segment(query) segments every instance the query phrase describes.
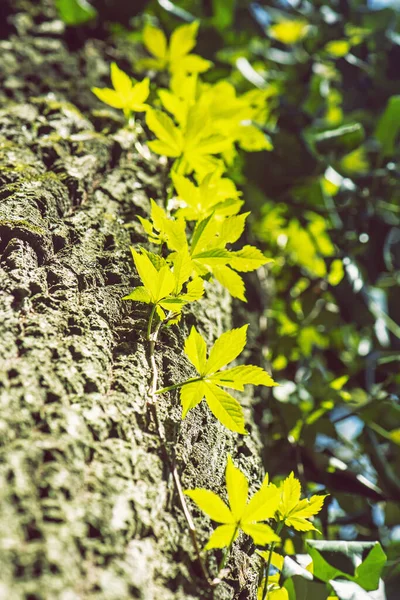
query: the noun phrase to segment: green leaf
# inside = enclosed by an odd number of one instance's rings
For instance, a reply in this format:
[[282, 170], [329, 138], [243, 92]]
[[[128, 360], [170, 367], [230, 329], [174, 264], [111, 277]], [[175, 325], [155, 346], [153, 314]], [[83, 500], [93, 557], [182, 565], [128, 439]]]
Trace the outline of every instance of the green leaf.
[[211, 350], [207, 361], [205, 374], [208, 375], [212, 374], [231, 362], [242, 352], [246, 342], [248, 324], [242, 327], [237, 329], [233, 329], [222, 334], [215, 343]]
[[387, 557], [379, 542], [376, 542], [362, 563], [356, 567], [355, 574], [355, 581], [365, 589], [369, 591], [376, 590], [379, 585], [379, 581], [383, 568], [387, 562]]
[[203, 338], [197, 331], [193, 325], [190, 332], [190, 333], [185, 342], [184, 351], [186, 355], [190, 361], [194, 366], [201, 376], [204, 374], [206, 365], [206, 350], [207, 352], [206, 344]]
[[[308, 550], [313, 562], [313, 570], [315, 577], [327, 582], [339, 578], [346, 578], [357, 583], [365, 589], [369, 591], [377, 589], [382, 570], [386, 562], [386, 556], [378, 542], [356, 542], [313, 540], [307, 540]], [[365, 560], [361, 562], [364, 556]]]
[[225, 29], [232, 25], [235, 14], [235, 10], [236, 0], [212, 0], [213, 12], [213, 21], [218, 29]]
[[383, 157], [385, 157], [393, 155], [395, 151], [395, 144], [400, 131], [400, 95], [392, 96], [389, 100], [386, 108], [379, 120], [375, 132], [375, 136], [381, 144], [381, 153]]
[[354, 123], [352, 124], [344, 125], [337, 128], [321, 132], [312, 136], [312, 140], [317, 151], [323, 154], [327, 154], [333, 152], [337, 152], [346, 153], [351, 151], [361, 145], [365, 138], [365, 131], [361, 123]]
[[67, 25], [74, 26], [80, 25], [95, 18], [97, 15], [96, 9], [86, 0], [56, 0], [56, 7], [60, 17]]

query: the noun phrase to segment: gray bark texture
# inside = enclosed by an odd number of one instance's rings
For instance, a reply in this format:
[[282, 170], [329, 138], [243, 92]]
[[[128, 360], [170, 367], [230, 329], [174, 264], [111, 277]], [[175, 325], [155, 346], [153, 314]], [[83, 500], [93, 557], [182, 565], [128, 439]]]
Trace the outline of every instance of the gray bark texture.
[[[242, 535], [233, 548], [228, 579], [212, 591], [202, 576], [156, 429], [147, 408], [150, 367], [145, 336], [149, 307], [120, 299], [139, 283], [130, 258], [129, 245], [146, 244], [135, 216], [148, 214], [150, 197], [160, 201], [165, 197], [167, 166], [164, 160], [147, 152], [145, 131], [139, 122], [135, 130], [124, 129], [123, 118], [101, 107], [89, 88], [108, 84], [109, 63], [124, 56], [116, 46], [89, 39], [71, 52], [62, 22], [57, 21], [51, 2], [18, 2], [8, 3], [10, 32], [0, 43], [0, 565], [0, 600], [123, 600], [133, 598], [160, 600], [254, 598], [256, 582], [254, 550], [250, 539]], [[251, 393], [241, 394], [250, 436], [237, 436], [219, 425], [203, 402], [182, 422], [178, 393], [161, 395], [157, 411], [166, 433], [168, 454], [175, 462], [185, 488], [206, 487], [225, 497], [224, 471], [228, 452], [250, 479], [252, 492], [259, 486], [263, 472], [260, 457], [261, 442]], [[186, 310], [181, 325], [163, 330], [155, 351], [161, 385], [170, 385], [194, 374], [181, 349], [190, 326], [195, 324], [211, 344], [225, 329], [251, 322], [248, 353], [257, 346], [258, 311], [246, 312], [243, 304], [232, 309], [230, 297], [214, 282], [207, 284], [206, 297]], [[205, 544], [214, 526], [191, 505], [201, 545]], [[221, 554], [215, 551], [204, 558], [211, 574], [215, 575]]]

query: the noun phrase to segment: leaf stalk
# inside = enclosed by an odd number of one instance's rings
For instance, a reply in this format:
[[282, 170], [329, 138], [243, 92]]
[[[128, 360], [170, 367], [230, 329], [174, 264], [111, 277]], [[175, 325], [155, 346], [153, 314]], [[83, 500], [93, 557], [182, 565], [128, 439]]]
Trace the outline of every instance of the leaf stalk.
[[[261, 569], [264, 569], [265, 575], [265, 579], [262, 594], [262, 600], [264, 600], [267, 598], [268, 588], [269, 573], [272, 559], [273, 552], [275, 548], [275, 542], [272, 542], [270, 546], [268, 559], [266, 567], [262, 566]], [[283, 528], [284, 524], [284, 520], [277, 523], [276, 534], [279, 535]]]

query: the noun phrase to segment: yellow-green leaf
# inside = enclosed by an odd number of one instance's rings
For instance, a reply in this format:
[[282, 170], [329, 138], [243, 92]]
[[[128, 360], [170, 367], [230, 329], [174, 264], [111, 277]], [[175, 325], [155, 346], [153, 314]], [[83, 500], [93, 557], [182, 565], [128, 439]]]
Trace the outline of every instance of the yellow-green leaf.
[[203, 280], [199, 277], [195, 277], [194, 279], [187, 284], [187, 292], [181, 296], [185, 300], [189, 302], [193, 301], [198, 300], [203, 296], [204, 292], [204, 284]]
[[180, 396], [182, 408], [182, 419], [184, 419], [189, 411], [196, 406], [202, 401], [205, 396], [205, 384], [201, 381], [189, 383], [182, 386], [180, 390]]
[[278, 508], [280, 500], [280, 490], [273, 484], [264, 483], [258, 491], [253, 495], [248, 504], [242, 518], [242, 522], [249, 523], [260, 521], [264, 521], [268, 519], [273, 518]]
[[100, 100], [106, 104], [114, 108], [120, 109], [124, 109], [124, 102], [116, 91], [108, 88], [101, 88], [93, 87], [92, 91], [98, 98]]
[[184, 493], [194, 501], [201, 510], [213, 520], [220, 523], [229, 524], [235, 522], [231, 513], [228, 507], [219, 496], [210, 490], [202, 489], [195, 489], [191, 490], [185, 490]]
[[231, 544], [232, 540], [235, 541], [239, 534], [239, 531], [234, 524], [230, 525], [222, 525], [216, 528], [212, 534], [206, 546], [205, 545], [205, 550], [217, 549], [227, 547]]
[[148, 24], [146, 24], [143, 31], [143, 42], [148, 51], [154, 56], [160, 59], [166, 59], [167, 53], [167, 40], [165, 35], [161, 29], [152, 26]]
[[236, 521], [240, 520], [245, 509], [248, 495], [248, 483], [247, 479], [240, 469], [234, 466], [233, 462], [230, 455], [228, 455], [226, 470], [226, 483], [230, 508], [233, 515]]
[[158, 285], [157, 287], [158, 272], [148, 257], [144, 254], [136, 251], [131, 247], [132, 256], [137, 270], [140, 278], [149, 294], [150, 298], [153, 303], [157, 302], [156, 298]]
[[182, 57], [190, 52], [196, 46], [197, 34], [199, 25], [199, 21], [195, 21], [190, 24], [184, 24], [174, 30], [171, 36], [170, 40], [169, 55], [172, 67], [175, 61], [179, 61]]
[[241, 353], [245, 346], [246, 342], [247, 330], [248, 326], [247, 324], [240, 328], [233, 329], [222, 334], [217, 340], [211, 350], [207, 361], [205, 374], [213, 374], [224, 366], [232, 361]]
[[272, 37], [285, 44], [293, 44], [301, 41], [308, 33], [309, 27], [307, 22], [299, 19], [300, 20], [284, 20], [269, 27], [269, 32]]
[[305, 499], [299, 502], [294, 509], [293, 509], [285, 520], [285, 524], [294, 528], [299, 531], [307, 531], [314, 530], [318, 531], [307, 519], [312, 517], [322, 509], [326, 495], [314, 495], [309, 500]]
[[[188, 250], [185, 248], [171, 255], [173, 266], [173, 272], [175, 277], [176, 283], [175, 290], [174, 290], [177, 294], [181, 291], [182, 287], [189, 279], [192, 273], [193, 269], [192, 262]], [[201, 297], [202, 293], [198, 296]]]
[[132, 89], [132, 80], [125, 72], [120, 69], [114, 61], [110, 68], [110, 75], [112, 84], [117, 93], [124, 99], [128, 99], [130, 93]]
[[158, 302], [162, 299], [167, 297], [173, 290], [175, 286], [175, 279], [171, 271], [168, 266], [164, 266], [166, 267], [162, 267], [158, 273], [156, 281], [156, 291], [155, 302]]
[[[151, 109], [146, 112], [146, 122], [149, 128], [159, 139], [156, 141], [161, 141], [169, 153], [165, 156], [180, 156], [182, 151], [183, 143], [182, 133], [174, 124], [168, 115], [158, 110]], [[154, 142], [150, 142], [151, 147], [155, 152], [158, 147]]]
[[190, 333], [185, 342], [184, 351], [186, 355], [190, 361], [194, 366], [201, 376], [203, 375], [205, 370], [206, 364], [206, 344], [203, 338], [197, 331], [194, 326], [192, 327]]
[[324, 495], [315, 495], [309, 499], [300, 500], [301, 490], [300, 481], [294, 477], [294, 473], [293, 472], [280, 484], [281, 499], [278, 510], [280, 519], [284, 520], [285, 524], [293, 527], [299, 531], [309, 531], [314, 530], [318, 531], [307, 519], [311, 518], [321, 510], [326, 496]]
[[232, 216], [222, 221], [219, 233], [219, 237], [222, 242], [232, 244], [238, 240], [242, 234], [244, 230], [246, 220], [250, 212], [246, 212], [236, 216]]
[[278, 385], [267, 372], [260, 367], [252, 365], [244, 365], [221, 371], [209, 378], [215, 383], [227, 387], [241, 391], [243, 391], [246, 384], [259, 385], [270, 387]]
[[130, 300], [147, 303], [151, 303], [151, 298], [149, 293], [144, 286], [138, 286], [128, 295], [123, 297], [122, 299], [125, 300]]
[[281, 503], [279, 509], [279, 511], [283, 517], [290, 514], [291, 511], [293, 510], [300, 500], [301, 490], [301, 485], [299, 480], [295, 477], [292, 471], [289, 476], [282, 482], [280, 487], [281, 493]]
[[241, 272], [247, 272], [252, 271], [272, 261], [272, 259], [266, 258], [261, 251], [257, 248], [252, 246], [246, 245], [239, 251], [232, 253], [233, 257], [230, 263], [231, 267]]
[[242, 434], [247, 434], [245, 426], [243, 411], [238, 401], [229, 394], [215, 385], [208, 382], [205, 386], [205, 395], [207, 403], [211, 411], [218, 420], [229, 430]]
[[188, 54], [171, 66], [171, 70], [174, 71], [176, 70], [181, 71], [188, 73], [202, 73], [206, 71], [212, 67], [213, 63], [196, 54]]
[[230, 294], [234, 297], [246, 303], [245, 286], [242, 278], [239, 274], [234, 271], [229, 267], [225, 265], [220, 265], [213, 267], [212, 273], [222, 286], [226, 287]]
[[280, 540], [279, 536], [277, 536], [270, 526], [260, 523], [242, 523], [241, 527], [244, 532], [251, 536], [253, 540], [256, 545], [265, 545], [269, 544], [273, 542], [279, 542]]

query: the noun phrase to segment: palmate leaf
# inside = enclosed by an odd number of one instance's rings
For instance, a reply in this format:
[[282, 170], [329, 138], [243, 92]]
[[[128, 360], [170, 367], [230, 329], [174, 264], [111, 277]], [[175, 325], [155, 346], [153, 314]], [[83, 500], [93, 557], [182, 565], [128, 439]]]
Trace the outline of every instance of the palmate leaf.
[[146, 119], [146, 124], [158, 139], [148, 142], [149, 148], [158, 154], [173, 158], [180, 158], [179, 173], [188, 174], [193, 172], [202, 177], [215, 170], [223, 170], [223, 163], [212, 155], [219, 154], [229, 147], [231, 142], [226, 136], [216, 133], [205, 107], [197, 103], [188, 108], [186, 118], [176, 126], [171, 118], [165, 113], [159, 110], [152, 109], [147, 112]]
[[179, 128], [175, 126], [171, 118], [160, 110], [151, 109], [147, 111], [146, 118], [146, 123], [150, 130], [155, 134], [158, 139], [148, 143], [149, 147], [158, 154], [164, 155], [168, 157], [178, 157], [182, 154], [183, 148], [183, 137], [182, 132]]
[[289, 476], [282, 482], [280, 488], [281, 500], [278, 509], [279, 519], [284, 521], [286, 525], [303, 532], [313, 530], [318, 531], [308, 519], [312, 518], [316, 514], [321, 511], [326, 495], [315, 495], [308, 499], [300, 500], [301, 492], [301, 488], [300, 481], [295, 477], [292, 471]]
[[263, 385], [270, 387], [278, 385], [267, 372], [260, 367], [252, 365], [244, 365], [221, 371], [211, 376], [210, 379], [215, 383], [222, 386], [241, 391], [243, 391], [246, 384]]
[[205, 367], [205, 371], [200, 375], [209, 375], [214, 373], [234, 360], [243, 350], [246, 344], [248, 324], [238, 329], [233, 329], [222, 334], [216, 341], [210, 351]]
[[143, 30], [143, 42], [148, 51], [155, 57], [162, 60], [166, 60], [167, 54], [167, 46], [168, 44], [167, 39], [164, 33], [161, 29], [154, 27], [149, 24], [146, 24]]
[[208, 406], [213, 414], [217, 419], [221, 423], [228, 429], [243, 435], [248, 433], [245, 426], [243, 411], [238, 401], [228, 393], [217, 386], [209, 382], [205, 382], [205, 386], [204, 393]]
[[171, 36], [169, 46], [165, 34], [159, 29], [150, 25], [146, 25], [143, 31], [143, 42], [149, 53], [153, 55], [154, 59], [144, 59], [139, 62], [139, 66], [143, 68], [153, 68], [157, 70], [163, 70], [168, 68], [172, 74], [177, 71], [182, 72], [200, 73], [209, 69], [213, 63], [194, 54], [189, 54], [196, 44], [199, 22], [196, 21], [190, 24], [185, 24], [175, 29]]
[[[198, 378], [192, 379], [177, 385], [180, 389], [180, 395], [182, 407], [182, 418], [186, 417], [188, 411], [195, 407], [205, 398], [209, 408], [216, 418], [227, 428], [241, 434], [246, 434], [243, 411], [238, 401], [221, 387], [230, 387], [234, 389], [243, 390], [245, 384], [252, 384], [270, 386], [277, 385], [271, 377], [259, 367], [249, 365], [220, 371], [222, 367], [231, 362], [241, 353], [246, 343], [247, 324], [242, 327], [225, 332], [217, 340], [211, 349], [207, 359], [206, 342], [193, 326], [185, 342], [184, 352], [199, 374]], [[156, 393], [160, 393], [164, 390], [160, 390]]]
[[242, 471], [235, 466], [229, 454], [228, 456], [225, 475], [229, 507], [213, 492], [202, 489], [186, 490], [185, 494], [190, 497], [205, 514], [221, 525], [215, 529], [208, 542], [205, 549], [221, 548], [230, 546], [238, 535], [240, 529], [252, 537], [255, 544], [264, 546], [272, 542], [278, 542], [280, 539], [267, 524], [262, 522], [274, 515], [278, 507], [280, 496], [278, 489], [273, 485], [268, 483], [268, 476], [264, 481], [259, 491], [248, 502], [248, 495], [249, 483]]
[[[180, 256], [173, 265], [172, 270], [163, 258], [145, 250], [138, 252], [131, 247], [132, 256], [143, 286], [138, 286], [129, 294], [122, 299], [131, 300], [155, 305], [158, 315], [162, 320], [166, 319], [165, 311], [170, 312], [172, 316], [180, 315], [182, 309], [186, 304], [200, 299], [204, 292], [204, 282], [196, 276], [192, 281], [188, 281], [191, 269], [188, 269], [184, 256]], [[186, 283], [186, 292], [182, 292], [182, 287]], [[171, 321], [172, 324], [177, 321]]]
[[234, 271], [229, 267], [225, 265], [218, 265], [213, 268], [213, 274], [217, 280], [222, 286], [226, 288], [231, 295], [232, 296], [246, 303], [245, 288], [244, 281], [240, 275]]
[[210, 271], [222, 285], [227, 288], [233, 297], [246, 301], [244, 283], [241, 277], [234, 271], [248, 272], [256, 269], [272, 261], [272, 259], [266, 258], [259, 249], [248, 245], [237, 251], [231, 251], [226, 248], [226, 244], [235, 242], [242, 232], [247, 214], [231, 216], [219, 222], [213, 214], [197, 223], [191, 240], [190, 251], [195, 269], [199, 275], [203, 276]]
[[190, 179], [172, 171], [171, 175], [179, 200], [185, 203], [186, 207], [179, 210], [178, 214], [182, 214], [186, 220], [202, 221], [213, 213], [215, 218], [219, 218], [236, 215], [243, 203], [240, 199], [240, 195], [235, 185], [230, 179], [223, 177], [221, 172], [213, 171], [202, 178], [200, 184], [196, 186]]
[[134, 83], [132, 79], [123, 71], [119, 69], [116, 63], [112, 63], [110, 70], [111, 79], [114, 89], [106, 88], [92, 88], [92, 92], [103, 102], [114, 108], [122, 109], [127, 119], [132, 112], [144, 112], [150, 107], [145, 103], [149, 95], [149, 79], [147, 78], [138, 83]]
[[169, 217], [164, 209], [157, 204], [152, 198], [151, 201], [151, 207], [150, 220], [137, 216], [142, 225], [146, 234], [151, 242], [159, 245], [167, 242], [169, 248], [174, 251], [178, 251], [183, 253], [187, 256], [186, 224], [183, 218], [174, 219]]
[[204, 373], [206, 365], [207, 359], [206, 357], [207, 353], [207, 348], [206, 343], [203, 337], [199, 334], [195, 328], [192, 328], [190, 335], [186, 339], [184, 349], [186, 355], [199, 373]]

